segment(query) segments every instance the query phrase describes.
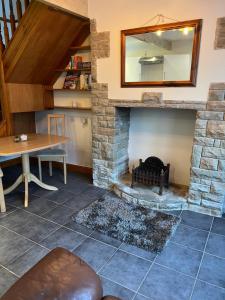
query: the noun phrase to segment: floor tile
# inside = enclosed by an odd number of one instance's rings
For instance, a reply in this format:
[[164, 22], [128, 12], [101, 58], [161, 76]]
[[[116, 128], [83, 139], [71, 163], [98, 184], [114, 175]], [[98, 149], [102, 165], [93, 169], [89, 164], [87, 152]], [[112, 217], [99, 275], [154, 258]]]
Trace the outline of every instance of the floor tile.
[[19, 209], [11, 213], [6, 217], [8, 218], [1, 218], [0, 221], [0, 225], [4, 226], [9, 229], [14, 230], [16, 231], [17, 229], [22, 227], [28, 223], [33, 217], [34, 216], [30, 214], [24, 211], [24, 210]]
[[133, 298], [134, 294], [134, 292], [130, 290], [107, 279], [103, 277], [101, 277], [101, 279], [103, 287], [103, 294], [104, 296], [108, 295], [112, 295], [121, 299], [126, 300], [130, 300]]
[[0, 218], [2, 218], [6, 216], [16, 210], [17, 210], [17, 208], [7, 204], [6, 202], [6, 212], [2, 213], [4, 212], [0, 212]]
[[205, 246], [208, 235], [208, 232], [181, 224], [177, 227], [177, 228], [174, 234], [171, 239], [171, 241], [173, 241], [182, 245], [186, 246], [199, 250], [203, 250]]
[[225, 288], [225, 260], [221, 258], [218, 258], [214, 256], [207, 254], [205, 254], [203, 258], [203, 259], [198, 278], [209, 283], [216, 285], [220, 287]]
[[210, 233], [206, 248], [206, 252], [211, 254], [217, 256], [224, 258], [225, 258], [225, 236], [215, 234], [211, 233]]
[[36, 198], [29, 202], [29, 206], [26, 208], [24, 208], [24, 210], [41, 216], [42, 215], [46, 213], [56, 207], [57, 204], [53, 202], [48, 200], [48, 199], [41, 197], [36, 197]]
[[64, 205], [77, 211], [77, 212], [86, 207], [96, 200], [96, 196], [92, 196], [85, 194], [87, 193], [81, 193], [83, 194], [74, 195], [74, 197], [66, 201], [65, 201]]
[[62, 189], [58, 191], [53, 191], [48, 193], [45, 197], [50, 200], [58, 204], [62, 204], [68, 200], [74, 197], [73, 193], [70, 192], [64, 189]]
[[160, 264], [178, 271], [191, 276], [196, 276], [198, 271], [202, 256], [203, 253], [199, 251], [188, 248], [184, 246], [178, 245], [171, 242], [169, 242], [167, 246], [164, 249], [157, 257], [155, 261]]
[[34, 243], [17, 234], [6, 229], [2, 227], [0, 227], [0, 264], [4, 266], [6, 266], [13, 260], [14, 260], [34, 245]]
[[201, 281], [197, 280], [194, 290], [192, 298], [192, 300], [199, 300], [203, 299], [204, 300], [224, 300], [225, 298], [225, 289], [220, 288], [213, 286]]
[[150, 270], [139, 291], [142, 294], [147, 296], [151, 299], [158, 300], [188, 300], [190, 297], [194, 283], [194, 279], [188, 276], [181, 274], [177, 272], [158, 265], [154, 264]]
[[22, 255], [15, 260], [9, 264], [7, 268], [20, 277], [23, 275], [49, 252], [48, 250], [38, 245], [34, 245], [32, 248], [23, 255]]
[[44, 214], [43, 213], [43, 217], [47, 219], [57, 223], [63, 225], [71, 221], [71, 216], [73, 215], [74, 211], [74, 210], [69, 208], [69, 207], [58, 205], [57, 207], [48, 212]]
[[56, 231], [50, 235], [41, 242], [39, 243], [49, 249], [53, 249], [57, 247], [62, 247], [67, 249], [71, 251], [76, 247], [80, 245], [87, 237], [87, 236], [77, 233], [69, 229], [60, 227], [57, 231]]
[[214, 219], [211, 231], [214, 233], [221, 234], [221, 235], [225, 235], [225, 219], [223, 218], [214, 218]]
[[66, 188], [66, 190], [71, 192], [75, 195], [78, 195], [87, 190], [90, 186], [90, 184], [85, 182], [80, 181], [79, 178], [77, 181], [76, 179], [72, 181], [67, 183]]
[[[20, 191], [15, 191], [6, 196], [6, 202], [11, 205], [20, 208], [24, 208], [24, 192]], [[29, 204], [31, 204], [35, 199], [39, 199], [39, 197], [30, 193], [29, 196]]]
[[120, 248], [122, 250], [129, 253], [140, 257], [148, 260], [152, 260], [151, 261], [155, 259], [156, 255], [155, 253], [148, 251], [145, 250], [132, 245], [127, 244], [123, 243]]
[[182, 220], [181, 222], [186, 225], [200, 229], [208, 231], [210, 230], [210, 228], [213, 217], [211, 216], [206, 215], [191, 211], [189, 211], [185, 210], [184, 212], [183, 210], [181, 216]]
[[122, 243], [122, 242], [105, 234], [100, 233], [96, 231], [94, 231], [91, 235], [91, 237], [95, 239], [103, 242], [110, 245], [115, 247], [119, 247]]
[[168, 210], [170, 211], [167, 210], [162, 211], [167, 214], [175, 215], [176, 216], [180, 216], [182, 212], [182, 210]]
[[150, 300], [150, 298], [148, 297], [146, 297], [140, 294], [137, 294], [134, 299], [135, 300]]
[[73, 251], [75, 254], [79, 256], [97, 271], [104, 265], [113, 254], [116, 250], [116, 248], [110, 246], [102, 243], [98, 241], [88, 238], [79, 246]]
[[52, 232], [59, 228], [60, 225], [58, 225], [49, 221], [39, 217], [35, 215], [31, 215], [32, 217], [26, 224], [20, 227], [15, 229], [16, 232], [22, 235], [27, 238], [28, 238], [38, 243], [46, 237]]
[[78, 224], [74, 221], [74, 217], [72, 216], [71, 220], [72, 218], [72, 220], [64, 225], [66, 227], [71, 229], [75, 231], [83, 234], [88, 236], [94, 231], [89, 228]]
[[4, 269], [0, 267], [0, 297], [3, 296], [8, 289], [16, 282], [18, 278], [11, 273]]
[[100, 274], [112, 281], [116, 282], [129, 289], [136, 291], [144, 277], [149, 269], [151, 262], [137, 257], [125, 252], [119, 250], [115, 254], [107, 264], [103, 268], [100, 272]]

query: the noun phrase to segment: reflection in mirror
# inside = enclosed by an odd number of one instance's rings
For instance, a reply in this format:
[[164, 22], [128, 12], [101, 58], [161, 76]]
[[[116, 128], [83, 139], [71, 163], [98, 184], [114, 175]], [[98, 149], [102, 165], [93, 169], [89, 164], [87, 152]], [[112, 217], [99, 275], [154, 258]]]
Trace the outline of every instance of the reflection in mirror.
[[[124, 62], [122, 57], [122, 68], [124, 68], [124, 74], [122, 74], [125, 83], [140, 83], [144, 85], [154, 85], [155, 82], [164, 84], [174, 82], [179, 83], [177, 82], [182, 82], [187, 85], [194, 85], [193, 81], [197, 75], [191, 72], [196, 72], [197, 63], [198, 47], [196, 36], [196, 26], [187, 26], [169, 29], [161, 29], [160, 26], [154, 26], [160, 28], [153, 31], [147, 31], [145, 27], [145, 32], [132, 32], [124, 35], [124, 46], [122, 41], [122, 47], [125, 46], [122, 50], [122, 55], [124, 54]], [[127, 30], [128, 32], [133, 30]]]

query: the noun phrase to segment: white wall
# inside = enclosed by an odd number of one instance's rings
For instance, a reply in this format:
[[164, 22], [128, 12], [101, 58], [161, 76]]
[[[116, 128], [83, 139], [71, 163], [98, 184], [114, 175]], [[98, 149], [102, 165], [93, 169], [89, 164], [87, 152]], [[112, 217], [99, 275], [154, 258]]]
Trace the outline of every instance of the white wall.
[[164, 163], [171, 163], [170, 177], [170, 181], [178, 184], [189, 185], [190, 167], [190, 162], [196, 114], [194, 111], [181, 110], [147, 109], [135, 109], [137, 108], [131, 110], [130, 138], [129, 141], [129, 159], [130, 171], [133, 165], [138, 166], [140, 158], [145, 159], [150, 156], [157, 156], [162, 159]]
[[47, 2], [51, 3], [57, 6], [63, 7], [63, 8], [74, 12], [81, 15], [86, 16], [88, 15], [88, 0], [42, 0], [40, 1]]
[[[110, 31], [111, 46], [110, 53], [110, 58], [104, 59], [98, 61], [98, 78], [99, 82], [109, 83], [109, 97], [114, 99], [118, 98], [127, 99], [141, 99], [142, 92], [151, 90], [163, 92], [164, 99], [193, 100], [206, 100], [208, 89], [210, 82], [214, 82], [225, 81], [225, 68], [221, 66], [221, 62], [225, 62], [225, 50], [213, 50], [216, 25], [216, 19], [225, 15], [225, 0], [211, 0], [207, 1], [203, 0], [170, 0], [160, 0], [156, 1], [152, 0], [116, 0], [112, 1], [98, 0], [89, 0], [88, 6], [89, 12], [89, 17], [97, 19], [97, 31]], [[147, 20], [160, 13], [177, 20], [187, 20], [203, 18], [203, 28], [202, 35], [197, 87], [179, 88], [120, 88], [120, 30], [143, 26]]]
[[[113, 99], [141, 99], [142, 93], [147, 91], [162, 92], [164, 100], [197, 100], [206, 101], [210, 82], [225, 82], [225, 70], [224, 66], [225, 58], [225, 50], [214, 50], [214, 41], [215, 37], [216, 21], [218, 17], [224, 17], [225, 13], [225, 0], [188, 0], [160, 0], [156, 1], [150, 0], [116, 0], [112, 1], [98, 0], [89, 0], [89, 17], [97, 20], [97, 29], [99, 32], [104, 31], [110, 31], [110, 58], [97, 61], [98, 81], [108, 83], [109, 89], [109, 97]], [[145, 22], [159, 13], [174, 19], [180, 20], [203, 19], [203, 25], [197, 83], [197, 87], [143, 88], [120, 88], [120, 30], [144, 26]], [[172, 166], [172, 181], [183, 184], [188, 184], [189, 178], [191, 147], [193, 139], [194, 122], [193, 121], [194, 115], [189, 112], [183, 113], [176, 111], [138, 110], [136, 109], [131, 112], [131, 121], [129, 147], [130, 165], [137, 162], [137, 158], [145, 158], [151, 155], [159, 155], [163, 160], [171, 162]], [[154, 24], [150, 23], [145, 26]]]
[[70, 138], [70, 140], [65, 147], [67, 151], [68, 157], [67, 163], [84, 166], [91, 167], [92, 163], [91, 158], [91, 145], [92, 141], [91, 130], [91, 111], [79, 111], [71, 110], [55, 109], [50, 111], [40, 112], [36, 113], [36, 131], [39, 133], [47, 133], [47, 113], [64, 113], [66, 120], [66, 131], [65, 135]]

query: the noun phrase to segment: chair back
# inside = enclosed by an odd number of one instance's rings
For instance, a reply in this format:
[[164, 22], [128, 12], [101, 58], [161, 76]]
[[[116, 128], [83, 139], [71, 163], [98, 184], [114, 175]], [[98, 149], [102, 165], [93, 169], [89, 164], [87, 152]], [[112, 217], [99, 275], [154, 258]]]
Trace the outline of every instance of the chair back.
[[[61, 132], [61, 136], [65, 136], [65, 115], [63, 114], [48, 114], [48, 134], [60, 135]], [[61, 127], [61, 131], [60, 129]]]

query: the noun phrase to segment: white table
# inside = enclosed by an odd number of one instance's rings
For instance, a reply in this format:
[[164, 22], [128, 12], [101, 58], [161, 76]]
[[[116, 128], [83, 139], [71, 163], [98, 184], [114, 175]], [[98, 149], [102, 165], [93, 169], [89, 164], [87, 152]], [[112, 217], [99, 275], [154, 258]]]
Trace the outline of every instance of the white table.
[[[58, 188], [44, 183], [38, 179], [35, 175], [30, 172], [30, 167], [29, 154], [33, 152], [50, 148], [68, 142], [69, 139], [65, 137], [53, 135], [39, 134], [29, 134], [28, 137], [28, 141], [21, 142], [15, 143], [13, 136], [0, 138], [0, 156], [21, 155], [22, 157], [22, 173], [13, 184], [13, 185], [3, 191], [5, 196], [14, 190], [23, 182], [25, 186], [25, 191], [24, 206], [28, 208], [29, 191], [28, 187], [30, 182], [34, 182], [42, 188], [48, 190], [56, 191]], [[1, 191], [0, 194], [0, 203], [3, 211], [5, 206], [4, 195], [2, 200]]]

